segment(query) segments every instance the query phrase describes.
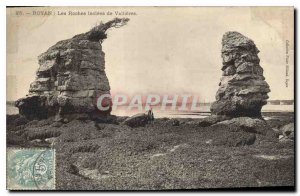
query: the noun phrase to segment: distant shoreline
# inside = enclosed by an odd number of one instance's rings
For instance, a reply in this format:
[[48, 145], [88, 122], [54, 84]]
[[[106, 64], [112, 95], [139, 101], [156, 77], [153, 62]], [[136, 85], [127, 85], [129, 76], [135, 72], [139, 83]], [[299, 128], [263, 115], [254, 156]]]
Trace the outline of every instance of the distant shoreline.
[[[167, 111], [161, 112], [154, 107], [154, 114], [155, 118], [204, 118], [211, 115], [211, 113], [209, 110], [210, 106], [205, 106], [205, 108], [202, 108], [206, 111], [185, 111], [187, 112], [179, 111]], [[274, 114], [285, 113], [294, 113], [293, 109], [294, 109], [293, 105], [274, 105], [275, 109], [276, 110], [270, 110], [270, 107], [272, 107], [272, 105], [266, 105], [265, 111], [263, 107], [262, 114], [264, 116], [273, 116]], [[117, 111], [112, 111], [111, 115], [120, 116], [132, 116], [138, 113], [145, 112], [143, 111], [128, 111], [124, 109], [121, 108]], [[19, 114], [19, 111], [17, 107], [16, 107], [11, 102], [6, 104], [6, 114], [8, 115], [12, 115]]]

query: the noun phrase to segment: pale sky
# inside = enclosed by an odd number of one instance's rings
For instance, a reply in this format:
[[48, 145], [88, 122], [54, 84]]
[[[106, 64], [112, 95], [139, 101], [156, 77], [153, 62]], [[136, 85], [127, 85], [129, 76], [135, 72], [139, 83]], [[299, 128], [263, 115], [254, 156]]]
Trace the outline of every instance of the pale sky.
[[[106, 72], [113, 93], [124, 93], [128, 95], [153, 93], [162, 94], [190, 94], [199, 96], [202, 101], [214, 101], [219, 82], [222, 74], [221, 41], [223, 34], [228, 31], [237, 31], [252, 39], [260, 51], [259, 56], [266, 80], [270, 86], [270, 99], [293, 99], [294, 95], [293, 72], [294, 74], [293, 51], [294, 46], [293, 35], [294, 30], [293, 23], [293, 7], [268, 7], [260, 8], [254, 7], [250, 8], [244, 7], [177, 7], [108, 7], [104, 8], [99, 7], [81, 8], [54, 7], [50, 8], [22, 8], [7, 9], [7, 100], [15, 100], [26, 95], [29, 89], [29, 84], [35, 79], [35, 72], [38, 67], [37, 56], [59, 41], [87, 31], [101, 20], [105, 22], [117, 16], [61, 16], [57, 15], [45, 16], [35, 16], [31, 15], [15, 16], [16, 11], [21, 9], [24, 13], [37, 10], [66, 11], [70, 10], [77, 11], [127, 11], [136, 12], [136, 16], [125, 16], [131, 19], [127, 25], [118, 29], [112, 29], [108, 31], [108, 38], [102, 43], [106, 61]], [[289, 65], [288, 76], [286, 76], [286, 40], [289, 40]], [[290, 80], [286, 88], [286, 79]]]

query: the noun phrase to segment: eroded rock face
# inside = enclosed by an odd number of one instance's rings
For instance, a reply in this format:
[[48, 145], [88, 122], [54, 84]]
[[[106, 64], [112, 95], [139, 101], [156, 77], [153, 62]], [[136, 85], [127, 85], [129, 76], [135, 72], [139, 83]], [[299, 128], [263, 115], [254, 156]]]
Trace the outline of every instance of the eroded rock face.
[[266, 94], [270, 92], [269, 86], [263, 75], [263, 69], [260, 65], [260, 60], [258, 56], [259, 51], [252, 40], [237, 32], [228, 32], [224, 34], [222, 41], [222, 54], [223, 64], [222, 69], [223, 73], [219, 84], [219, 88], [216, 95], [216, 101], [212, 104], [211, 109], [212, 114], [220, 115], [224, 115], [232, 117], [239, 117], [243, 116], [250, 117], [261, 117], [261, 107], [267, 103], [268, 95]]
[[[89, 32], [77, 35], [70, 39], [61, 41], [52, 46], [38, 57], [39, 67], [36, 73], [36, 80], [31, 83], [29, 93], [27, 96], [16, 101], [16, 105], [19, 109], [20, 114], [24, 115], [29, 118], [46, 118], [53, 115], [63, 116], [70, 114], [79, 114], [86, 113], [106, 116], [110, 114], [111, 109], [104, 111], [97, 110], [97, 98], [104, 94], [110, 94], [110, 88], [108, 79], [105, 73], [105, 55], [102, 49], [101, 43], [107, 37], [105, 31], [112, 27], [119, 27], [127, 23], [129, 19], [119, 19], [117, 18], [104, 24], [100, 24], [89, 31]], [[111, 102], [108, 98], [102, 102], [102, 106], [110, 106]]]

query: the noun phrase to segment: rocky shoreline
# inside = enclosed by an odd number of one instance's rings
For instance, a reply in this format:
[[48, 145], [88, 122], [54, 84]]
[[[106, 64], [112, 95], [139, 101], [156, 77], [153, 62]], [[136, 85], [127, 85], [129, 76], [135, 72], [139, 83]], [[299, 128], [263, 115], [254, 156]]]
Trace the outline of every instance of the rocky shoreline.
[[222, 41], [222, 74], [215, 100], [210, 109], [212, 115], [202, 119], [166, 118], [155, 119], [150, 108], [146, 115], [142, 113], [129, 117], [119, 117], [111, 115], [112, 103], [109, 82], [105, 72], [105, 57], [101, 44], [107, 37], [106, 31], [113, 27], [118, 28], [127, 24], [128, 18], [116, 18], [106, 23], [102, 23], [89, 31], [75, 36], [67, 40], [60, 41], [39, 56], [39, 68], [36, 74], [36, 78], [30, 86], [29, 94], [15, 102], [21, 115], [7, 115], [7, 147], [42, 147], [56, 149], [56, 189], [61, 190], [158, 190], [255, 187], [294, 186], [294, 113], [285, 113], [269, 114], [269, 119], [265, 120], [261, 112], [262, 107], [266, 105], [270, 88], [265, 79], [258, 55], [259, 50], [251, 39], [235, 31], [225, 32]]
[[[229, 123], [222, 123], [205, 124], [203, 119], [170, 119], [166, 118], [156, 119], [152, 122], [138, 127], [131, 127], [125, 124], [127, 117], [112, 117], [105, 122], [94, 121], [87, 119], [80, 119], [62, 122], [55, 122], [52, 118], [41, 120], [29, 120], [18, 115], [7, 115], [7, 147], [39, 147], [54, 148], [56, 152], [56, 182], [57, 189], [64, 190], [154, 190], [177, 189], [260, 187], [288, 186], [294, 187], [294, 142], [293, 138], [294, 122], [294, 113], [268, 113], [263, 116], [272, 117], [265, 122], [272, 128], [273, 137], [260, 134], [248, 133], [260, 127], [250, 123], [247, 127]], [[256, 128], [251, 130], [251, 126]]]

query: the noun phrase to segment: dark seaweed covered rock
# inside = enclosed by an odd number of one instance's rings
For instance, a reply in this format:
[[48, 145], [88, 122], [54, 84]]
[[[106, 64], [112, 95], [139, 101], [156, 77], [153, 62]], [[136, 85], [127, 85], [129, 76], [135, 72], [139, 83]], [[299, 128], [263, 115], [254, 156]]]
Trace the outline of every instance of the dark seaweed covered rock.
[[136, 127], [145, 126], [150, 120], [148, 115], [143, 113], [138, 113], [140, 114], [137, 114], [126, 119], [126, 120], [122, 123], [131, 127]]
[[[252, 145], [256, 141], [257, 137], [261, 139], [266, 140], [273, 142], [278, 142], [277, 136], [275, 132], [264, 120], [255, 118], [245, 117], [240, 117], [236, 118], [233, 118], [229, 120], [225, 120], [217, 123], [210, 127], [216, 130], [216, 139], [212, 142], [215, 144], [221, 144], [231, 146], [237, 146]], [[220, 129], [222, 131], [220, 134]]]
[[[144, 126], [134, 128], [121, 124], [117, 125], [86, 120], [74, 120], [67, 123], [54, 122], [49, 119], [29, 121], [18, 115], [7, 115], [7, 147], [24, 147], [28, 148], [43, 147], [50, 147], [55, 149], [56, 155], [56, 189], [61, 190], [161, 190], [214, 188], [257, 187], [294, 186], [294, 174], [295, 170], [294, 159], [294, 141], [278, 142], [267, 141], [265, 135], [256, 133], [250, 128], [259, 126], [264, 122], [246, 118], [242, 118], [230, 121], [222, 121], [213, 125], [205, 127], [198, 126], [198, 119], [178, 119], [180, 126], [173, 126], [169, 118], [158, 119]], [[289, 123], [294, 114], [289, 112], [284, 119], [284, 125]], [[244, 120], [247, 127], [242, 130], [240, 126]], [[125, 121], [124, 116], [117, 121]], [[276, 115], [283, 115], [274, 113], [272, 116]]]
[[220, 124], [232, 126], [236, 126], [240, 128], [242, 130], [246, 132], [254, 133], [259, 134], [266, 135], [268, 131], [270, 131], [273, 129], [263, 120], [259, 119], [255, 119], [247, 117], [240, 117], [236, 118], [232, 118], [234, 119], [226, 120], [218, 123], [216, 124]]

